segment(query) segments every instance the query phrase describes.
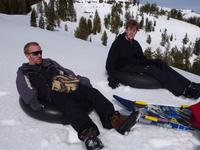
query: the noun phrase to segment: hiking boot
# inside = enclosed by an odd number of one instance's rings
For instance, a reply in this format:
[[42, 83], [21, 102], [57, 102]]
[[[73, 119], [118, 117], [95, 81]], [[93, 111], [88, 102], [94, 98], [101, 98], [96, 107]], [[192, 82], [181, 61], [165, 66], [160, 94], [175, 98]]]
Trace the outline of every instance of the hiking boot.
[[89, 150], [99, 150], [103, 148], [104, 146], [100, 139], [97, 137], [91, 137], [93, 136], [86, 138], [86, 140], [84, 141], [86, 149]]
[[79, 136], [80, 140], [85, 141], [87, 138], [92, 137], [97, 137], [99, 134], [98, 128], [97, 130], [95, 127], [91, 127], [86, 129], [85, 129], [81, 132]]
[[183, 96], [187, 97], [188, 98], [198, 99], [200, 96], [200, 83], [196, 83], [192, 82], [184, 91]]
[[119, 133], [124, 135], [126, 133], [124, 132], [129, 132], [131, 129], [135, 124], [138, 120], [140, 116], [140, 112], [138, 111], [133, 111], [130, 116], [126, 116], [122, 115], [118, 112], [115, 112], [112, 117], [111, 121], [112, 127], [116, 129]]

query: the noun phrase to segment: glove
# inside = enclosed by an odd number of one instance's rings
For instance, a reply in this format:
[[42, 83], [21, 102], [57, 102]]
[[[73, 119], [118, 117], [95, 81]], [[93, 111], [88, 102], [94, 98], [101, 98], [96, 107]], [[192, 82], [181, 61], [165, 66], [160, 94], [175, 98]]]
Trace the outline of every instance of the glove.
[[113, 89], [114, 89], [120, 86], [119, 82], [114, 79], [115, 78], [109, 77], [108, 78], [108, 85]]

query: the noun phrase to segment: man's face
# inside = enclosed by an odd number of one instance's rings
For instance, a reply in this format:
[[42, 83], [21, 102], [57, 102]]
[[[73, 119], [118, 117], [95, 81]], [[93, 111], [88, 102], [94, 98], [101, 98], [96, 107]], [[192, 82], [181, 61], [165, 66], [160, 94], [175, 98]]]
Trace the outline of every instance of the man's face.
[[42, 52], [40, 46], [35, 45], [31, 45], [29, 48], [28, 54], [26, 54], [27, 59], [28, 57], [29, 63], [29, 64], [36, 65], [38, 65], [42, 63]]
[[127, 40], [133, 40], [137, 32], [137, 28], [135, 27], [128, 27], [126, 30], [126, 36]]

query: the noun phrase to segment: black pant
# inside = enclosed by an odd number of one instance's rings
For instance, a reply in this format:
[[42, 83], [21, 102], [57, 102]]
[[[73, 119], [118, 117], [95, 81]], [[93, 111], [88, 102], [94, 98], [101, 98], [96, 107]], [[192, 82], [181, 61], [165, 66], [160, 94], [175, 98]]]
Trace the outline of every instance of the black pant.
[[148, 60], [145, 64], [139, 65], [141, 64], [134, 65], [136, 64], [131, 64], [124, 67], [119, 70], [123, 72], [134, 73], [144, 73], [149, 75], [158, 80], [162, 87], [167, 89], [175, 95], [178, 96], [182, 95], [186, 87], [187, 87], [190, 85], [191, 81], [184, 77], [180, 74], [174, 70], [166, 64], [160, 60], [158, 59], [154, 60]]
[[112, 103], [108, 100], [96, 89], [89, 87], [80, 85], [77, 90], [71, 93], [64, 93], [52, 92], [52, 102], [59, 107], [67, 120], [78, 133], [78, 137], [80, 138], [80, 136], [81, 132], [85, 129], [91, 128], [92, 127], [97, 129], [99, 135], [99, 133], [98, 128], [88, 115], [88, 113], [92, 108], [96, 111], [99, 116], [103, 126], [104, 127], [109, 129], [112, 128], [111, 123], [111, 117], [114, 112], [114, 108]]

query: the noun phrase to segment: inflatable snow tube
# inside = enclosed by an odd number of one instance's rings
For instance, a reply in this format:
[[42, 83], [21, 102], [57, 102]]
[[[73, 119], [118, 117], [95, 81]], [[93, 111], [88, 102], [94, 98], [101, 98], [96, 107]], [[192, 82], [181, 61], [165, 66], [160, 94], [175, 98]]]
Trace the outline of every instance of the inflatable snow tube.
[[35, 111], [32, 109], [31, 108], [28, 104], [25, 104], [23, 100], [21, 99], [23, 98], [19, 98], [19, 103], [23, 111], [29, 116], [33, 118], [38, 120], [47, 122], [52, 123], [64, 124], [68, 124], [64, 118], [63, 114], [57, 109], [56, 108], [56, 107], [50, 104], [46, 105], [45, 106], [44, 110], [42, 111]]
[[161, 88], [161, 86], [159, 82], [154, 78], [146, 74], [130, 73], [132, 74], [128, 73], [122, 72], [118, 72], [114, 74], [114, 77], [121, 83], [125, 85], [128, 85], [135, 88], [148, 89], [156, 89]]

